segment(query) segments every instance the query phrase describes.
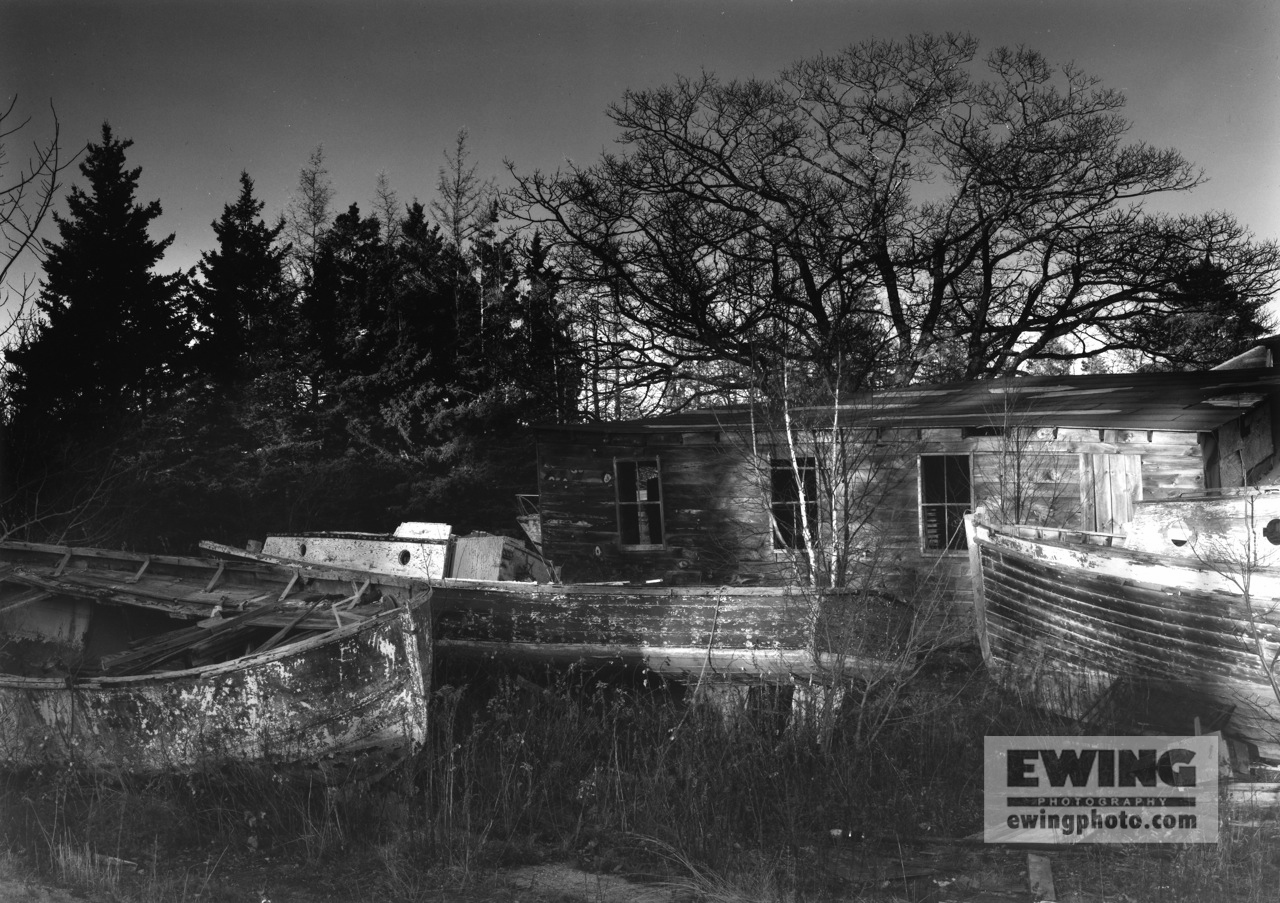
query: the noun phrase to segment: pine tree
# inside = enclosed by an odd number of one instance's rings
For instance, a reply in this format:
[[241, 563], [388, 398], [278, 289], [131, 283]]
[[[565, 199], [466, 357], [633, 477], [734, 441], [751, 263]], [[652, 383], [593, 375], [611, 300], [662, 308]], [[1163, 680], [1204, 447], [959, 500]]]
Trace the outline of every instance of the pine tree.
[[44, 288], [36, 302], [42, 322], [7, 355], [12, 369], [14, 428], [62, 426], [67, 429], [116, 424], [122, 416], [144, 412], [181, 384], [191, 321], [184, 304], [182, 275], [158, 275], [154, 270], [174, 237], [153, 240], [148, 233], [152, 222], [162, 214], [159, 200], [141, 206], [135, 199], [141, 168], [126, 169], [124, 156], [132, 141], [116, 139], [109, 124], [103, 123], [101, 143], [90, 144], [80, 168], [88, 187], [73, 186], [68, 199], [69, 216], [54, 215], [60, 239], [47, 245]]
[[1251, 296], [1240, 291], [1234, 283], [1229, 272], [1206, 255], [1204, 260], [1188, 268], [1161, 299], [1165, 303], [1144, 323], [1147, 339], [1159, 361], [1143, 368], [1149, 370], [1194, 370], [1210, 368], [1242, 352], [1271, 331], [1272, 324], [1266, 308], [1267, 298]]
[[268, 227], [260, 217], [264, 204], [253, 196], [254, 183], [247, 173], [240, 173], [241, 191], [235, 203], [226, 205], [220, 219], [212, 224], [219, 248], [204, 253], [198, 268], [201, 278], [194, 291], [197, 300], [196, 319], [201, 329], [197, 336], [196, 351], [197, 367], [217, 385], [223, 386], [257, 375], [264, 356], [281, 349], [288, 329], [288, 298], [284, 275], [284, 259], [287, 249], [276, 245], [284, 224]]
[[79, 168], [87, 184], [71, 188], [66, 216], [54, 214], [59, 240], [46, 243], [45, 286], [36, 300], [38, 318], [7, 353], [11, 391], [8, 445], [11, 489], [4, 500], [5, 531], [35, 539], [101, 544], [125, 540], [125, 523], [144, 497], [126, 488], [141, 458], [129, 450], [142, 445], [141, 432], [148, 417], [164, 412], [181, 392], [189, 361], [190, 315], [184, 275], [158, 275], [154, 270], [174, 236], [153, 241], [148, 229], [162, 211], [158, 201], [140, 205], [135, 198], [141, 169], [125, 167], [125, 152], [133, 142], [117, 139], [105, 122], [100, 143], [89, 145]]
[[577, 421], [585, 376], [582, 357], [573, 336], [568, 311], [560, 292], [561, 274], [550, 266], [548, 252], [536, 232], [528, 248], [523, 277], [524, 290], [518, 296], [518, 316], [513, 322], [514, 344], [520, 350], [512, 376], [528, 397], [526, 422], [570, 423]]

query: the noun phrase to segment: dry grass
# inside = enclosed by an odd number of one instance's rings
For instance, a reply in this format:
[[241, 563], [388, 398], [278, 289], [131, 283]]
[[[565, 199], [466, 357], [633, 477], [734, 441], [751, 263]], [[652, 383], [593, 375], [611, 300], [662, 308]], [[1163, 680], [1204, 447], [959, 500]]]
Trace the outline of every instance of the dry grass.
[[[819, 738], [787, 722], [784, 693], [754, 693], [743, 716], [726, 721], [714, 708], [687, 706], [679, 688], [630, 686], [573, 671], [554, 675], [456, 676], [437, 691], [433, 741], [420, 755], [391, 769], [353, 769], [342, 779], [323, 784], [315, 774], [240, 767], [214, 774], [148, 779], [83, 775], [71, 769], [8, 777], [0, 790], [0, 853], [21, 860], [54, 880], [116, 901], [243, 900], [258, 892], [278, 903], [310, 886], [333, 899], [438, 900], [444, 892], [479, 899], [494, 895], [490, 880], [496, 870], [550, 859], [609, 874], [644, 876], [690, 899], [739, 903], [893, 898], [893, 869], [927, 854], [975, 887], [988, 871], [1017, 880], [1019, 861], [985, 849], [914, 841], [968, 835], [981, 829], [982, 738], [987, 734], [1056, 733], [1062, 729], [974, 673], [933, 674], [892, 697], [893, 711], [872, 743], [854, 744], [839, 725]], [[1058, 889], [1090, 900], [1271, 901], [1280, 876], [1280, 854], [1274, 822], [1245, 823], [1230, 814], [1218, 847], [1089, 848], [1061, 857]]]

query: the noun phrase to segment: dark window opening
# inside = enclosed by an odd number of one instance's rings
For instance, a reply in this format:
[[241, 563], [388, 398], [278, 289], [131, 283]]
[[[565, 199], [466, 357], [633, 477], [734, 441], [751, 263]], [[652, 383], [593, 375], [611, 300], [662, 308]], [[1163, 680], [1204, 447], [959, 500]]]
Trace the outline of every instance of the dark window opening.
[[776, 528], [773, 532], [773, 548], [778, 549], [806, 549], [808, 545], [805, 529], [806, 520], [811, 533], [815, 531], [818, 522], [817, 483], [816, 461], [813, 457], [797, 458], [794, 465], [790, 459], [775, 459], [771, 461], [771, 511]]
[[963, 517], [972, 508], [972, 484], [969, 455], [926, 455], [920, 457], [920, 487], [921, 519], [925, 550], [963, 550], [967, 548]]
[[642, 547], [661, 546], [663, 542], [663, 522], [661, 488], [658, 459], [644, 460], [620, 460], [615, 462], [616, 477], [615, 481], [620, 543], [623, 547]]

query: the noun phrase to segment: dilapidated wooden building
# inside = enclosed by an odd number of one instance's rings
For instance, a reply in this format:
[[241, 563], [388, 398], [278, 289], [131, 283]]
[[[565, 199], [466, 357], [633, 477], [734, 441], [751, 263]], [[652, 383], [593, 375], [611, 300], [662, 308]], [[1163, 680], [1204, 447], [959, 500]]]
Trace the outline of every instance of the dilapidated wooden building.
[[1044, 376], [886, 389], [823, 407], [789, 409], [792, 441], [776, 418], [746, 407], [725, 407], [632, 421], [545, 427], [538, 432], [539, 511], [543, 554], [561, 568], [564, 581], [777, 582], [804, 580], [812, 536], [819, 545], [842, 533], [852, 555], [896, 575], [923, 574], [946, 577], [959, 601], [969, 596], [963, 514], [981, 506], [998, 520], [1121, 534], [1136, 502], [1222, 486], [1272, 482], [1280, 423], [1280, 375], [1269, 347], [1262, 346], [1215, 369], [1201, 372]]

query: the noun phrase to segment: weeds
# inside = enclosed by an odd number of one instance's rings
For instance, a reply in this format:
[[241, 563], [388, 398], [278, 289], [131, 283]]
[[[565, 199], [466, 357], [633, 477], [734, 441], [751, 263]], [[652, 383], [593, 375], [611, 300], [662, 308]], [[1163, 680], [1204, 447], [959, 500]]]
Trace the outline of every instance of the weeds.
[[[738, 716], [725, 717], [722, 709], [690, 704], [678, 686], [627, 686], [574, 670], [549, 675], [469, 676], [436, 690], [432, 742], [415, 757], [390, 768], [372, 760], [307, 772], [240, 766], [209, 774], [149, 778], [81, 774], [72, 769], [9, 776], [0, 787], [0, 851], [63, 883], [114, 899], [136, 901], [245, 899], [247, 875], [273, 861], [298, 864], [293, 881], [325, 880], [360, 889], [351, 899], [436, 900], [443, 888], [480, 893], [493, 869], [567, 858], [588, 869], [649, 876], [696, 898], [727, 901], [847, 899], [856, 850], [876, 844], [894, 850], [919, 838], [960, 837], [981, 828], [982, 737], [989, 734], [1060, 733], [1062, 728], [985, 679], [965, 674], [935, 675], [892, 699], [893, 711], [871, 747], [850, 741], [857, 712], [845, 712], [823, 736], [789, 719], [789, 688], [759, 688], [743, 693]], [[1218, 848], [1091, 849], [1079, 855], [1080, 868], [1063, 876], [1060, 887], [1132, 899], [1214, 900], [1225, 887], [1241, 900], [1269, 900], [1280, 866], [1272, 823], [1225, 824]], [[345, 867], [359, 878], [335, 876]]]

